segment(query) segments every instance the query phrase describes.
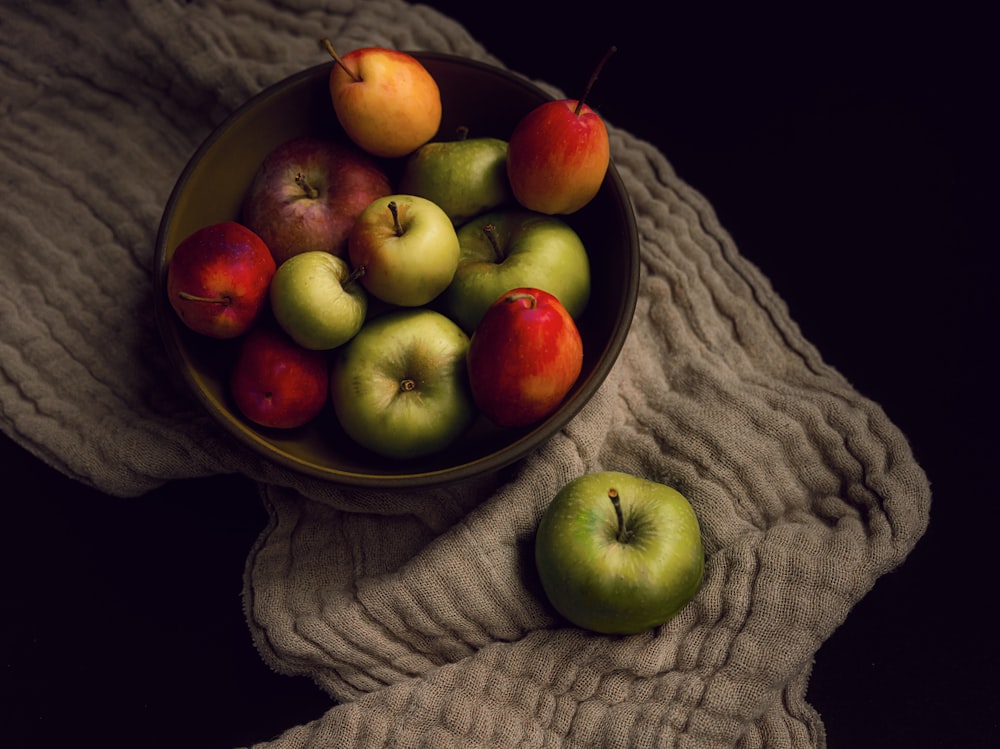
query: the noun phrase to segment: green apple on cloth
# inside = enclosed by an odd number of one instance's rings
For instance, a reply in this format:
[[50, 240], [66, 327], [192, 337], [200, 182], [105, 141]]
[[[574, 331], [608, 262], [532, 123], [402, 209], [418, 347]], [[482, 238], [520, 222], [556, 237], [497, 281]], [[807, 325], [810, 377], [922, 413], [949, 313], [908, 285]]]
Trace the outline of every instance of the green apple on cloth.
[[[457, 23], [426, 7], [390, 0], [285, 3], [233, 0], [221, 3], [3, 3], [0, 83], [3, 99], [0, 199], [0, 429], [52, 467], [106, 493], [136, 498], [169, 480], [238, 472], [256, 481], [271, 519], [247, 557], [244, 598], [249, 632], [265, 661], [279, 673], [306, 675], [330, 695], [329, 711], [276, 737], [260, 736], [261, 747], [486, 747], [547, 746], [824, 747], [824, 722], [804, 698], [814, 654], [880, 576], [901, 563], [927, 527], [929, 484], [903, 436], [879, 406], [862, 396], [805, 340], [769, 281], [740, 253], [704, 198], [676, 176], [664, 154], [609, 123], [612, 157], [633, 199], [643, 259], [639, 300], [632, 329], [617, 366], [591, 403], [551, 441], [507, 471], [462, 484], [409, 492], [346, 489], [293, 473], [251, 453], [217, 426], [170, 371], [151, 313], [153, 242], [163, 206], [186, 161], [214, 126], [255, 92], [322, 59], [316, 39], [327, 35], [340, 50], [370, 45], [444, 51], [502, 65]], [[698, 511], [706, 550], [705, 582], [694, 600], [666, 625], [632, 637], [603, 637], [568, 625], [552, 613], [529, 571], [531, 539], [544, 507], [562, 485], [584, 472], [621, 470], [680, 487]]]

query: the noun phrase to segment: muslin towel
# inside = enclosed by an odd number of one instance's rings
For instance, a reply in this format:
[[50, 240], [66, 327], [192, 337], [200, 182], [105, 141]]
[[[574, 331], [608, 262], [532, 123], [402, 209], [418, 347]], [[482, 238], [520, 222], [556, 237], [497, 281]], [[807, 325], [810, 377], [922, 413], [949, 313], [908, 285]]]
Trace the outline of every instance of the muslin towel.
[[[257, 481], [271, 520], [247, 558], [243, 597], [249, 631], [263, 659], [279, 673], [308, 675], [330, 698], [329, 711], [276, 736], [260, 736], [260, 747], [824, 747], [824, 724], [804, 696], [814, 654], [876, 580], [903, 561], [927, 527], [931, 490], [904, 437], [879, 406], [854, 389], [802, 335], [769, 281], [740, 253], [703, 196], [676, 175], [664, 154], [609, 122], [613, 159], [632, 197], [641, 243], [641, 287], [634, 322], [620, 359], [595, 398], [567, 427], [527, 458], [494, 475], [456, 485], [407, 492], [348, 489], [297, 474], [254, 455], [218, 427], [171, 372], [154, 324], [151, 297], [154, 236], [171, 187], [196, 147], [227, 114], [270, 83], [324, 60], [316, 40], [327, 35], [341, 50], [370, 45], [448, 52], [503, 65], [457, 23], [426, 7], [390, 1], [52, 2], [5, 3], [0, 20], [0, 242], [0, 429], [59, 471], [113, 495], [134, 497], [173, 479], [239, 472]], [[669, 624], [629, 637], [598, 636], [567, 625], [550, 610], [533, 575], [530, 550], [535, 523], [559, 486], [586, 471], [620, 469], [677, 486], [691, 499], [702, 523], [708, 561], [703, 588]]]

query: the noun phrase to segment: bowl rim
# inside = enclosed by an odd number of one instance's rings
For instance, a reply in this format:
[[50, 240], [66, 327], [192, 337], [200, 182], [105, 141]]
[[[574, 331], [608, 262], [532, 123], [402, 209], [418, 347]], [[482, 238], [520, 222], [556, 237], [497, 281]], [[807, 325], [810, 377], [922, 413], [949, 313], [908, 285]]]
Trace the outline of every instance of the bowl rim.
[[[446, 467], [381, 474], [364, 473], [340, 467], [323, 466], [290, 453], [251, 426], [240, 420], [207, 392], [183, 354], [176, 321], [165, 294], [166, 244], [173, 214], [185, 188], [203, 158], [241, 117], [270, 99], [329, 72], [335, 62], [331, 60], [298, 71], [269, 85], [250, 97], [217, 124], [186, 161], [164, 206], [155, 239], [153, 272], [154, 314], [160, 337], [176, 374], [180, 375], [190, 393], [226, 433], [261, 457], [298, 473], [342, 486], [383, 489], [428, 487], [452, 483], [488, 473], [495, 473], [522, 459], [568, 425], [599, 390], [618, 360], [631, 328], [639, 291], [639, 237], [631, 198], [612, 157], [605, 177], [620, 198], [617, 208], [626, 234], [628, 280], [616, 309], [617, 319], [624, 321], [615, 327], [585, 381], [579, 383], [574, 396], [549, 417], [523, 432], [493, 452]], [[521, 87], [534, 96], [550, 100], [557, 98], [521, 74], [494, 64], [449, 53], [404, 49], [420, 61], [437, 61], [474, 68]]]

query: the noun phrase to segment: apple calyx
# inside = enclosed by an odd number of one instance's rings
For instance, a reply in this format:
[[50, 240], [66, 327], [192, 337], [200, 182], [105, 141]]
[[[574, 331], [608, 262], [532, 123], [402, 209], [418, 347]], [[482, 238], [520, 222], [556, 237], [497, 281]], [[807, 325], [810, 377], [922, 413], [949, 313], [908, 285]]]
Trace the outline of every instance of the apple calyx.
[[310, 184], [303, 173], [297, 173], [294, 179], [295, 183], [303, 190], [306, 199], [315, 199], [319, 197], [319, 190]]
[[347, 74], [354, 82], [361, 82], [362, 79], [348, 68], [334, 48], [332, 44], [328, 38], [322, 38], [321, 43], [326, 50], [334, 60]]
[[224, 295], [217, 297], [205, 297], [188, 293], [180, 290], [177, 295], [181, 300], [215, 304], [219, 304], [227, 307], [232, 305], [234, 299], [229, 295]]
[[400, 381], [400, 392], [411, 392], [416, 389], [416, 382], [411, 378], [405, 378]]
[[582, 95], [576, 105], [574, 112], [576, 116], [580, 116], [585, 101], [594, 85], [601, 71], [608, 60], [617, 50], [616, 46], [612, 45], [604, 54], [592, 73], [589, 79]]
[[632, 534], [631, 530], [627, 528], [621, 506], [618, 492], [616, 488], [612, 487], [608, 491], [608, 496], [614, 508], [617, 518], [618, 528], [616, 539], [619, 543], [626, 544], [631, 540]]

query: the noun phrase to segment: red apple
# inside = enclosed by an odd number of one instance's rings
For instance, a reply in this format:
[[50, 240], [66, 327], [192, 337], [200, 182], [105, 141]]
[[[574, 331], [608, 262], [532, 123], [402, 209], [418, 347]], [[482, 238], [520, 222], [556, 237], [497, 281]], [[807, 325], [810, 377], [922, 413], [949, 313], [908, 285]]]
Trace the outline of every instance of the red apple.
[[215, 338], [224, 339], [237, 337], [251, 328], [267, 301], [269, 285], [277, 267], [266, 243], [254, 232], [240, 223], [227, 221], [206, 226], [190, 234], [174, 250], [167, 268], [167, 293], [170, 304], [185, 325], [196, 332]]
[[356, 49], [342, 57], [337, 54], [328, 40], [322, 40], [336, 63], [330, 70], [329, 87], [333, 108], [338, 120], [350, 139], [367, 152], [380, 157], [402, 157], [412, 152], [435, 136], [440, 125], [442, 109], [439, 87], [430, 72], [413, 56], [400, 51], [378, 47], [368, 47]]
[[263, 238], [279, 265], [293, 255], [309, 251], [325, 251], [341, 257], [346, 251], [347, 237], [358, 215], [372, 201], [391, 192], [390, 180], [376, 161], [353, 145], [328, 139], [301, 136], [278, 146], [265, 157], [254, 177], [243, 204], [242, 221]]
[[612, 47], [591, 78], [583, 97], [579, 99], [564, 99], [546, 102], [533, 109], [518, 122], [509, 140], [507, 162], [508, 177], [513, 194], [523, 207], [550, 215], [575, 213], [593, 199], [603, 183], [610, 161], [610, 145], [606, 127], [601, 117], [585, 103], [585, 99], [607, 57], [614, 51]]
[[326, 353], [301, 347], [276, 326], [267, 324], [254, 328], [243, 341], [231, 372], [230, 391], [239, 411], [248, 419], [259, 425], [271, 428], [290, 429], [304, 425], [316, 417], [327, 403], [329, 388], [329, 371]]
[[500, 296], [487, 310], [472, 335], [467, 356], [467, 366], [473, 398], [482, 413], [497, 425], [505, 427], [518, 427], [530, 425], [552, 414], [559, 406], [578, 378], [582, 368], [583, 346], [579, 331], [572, 318], [555, 296], [539, 289], [523, 287], [511, 290]]

